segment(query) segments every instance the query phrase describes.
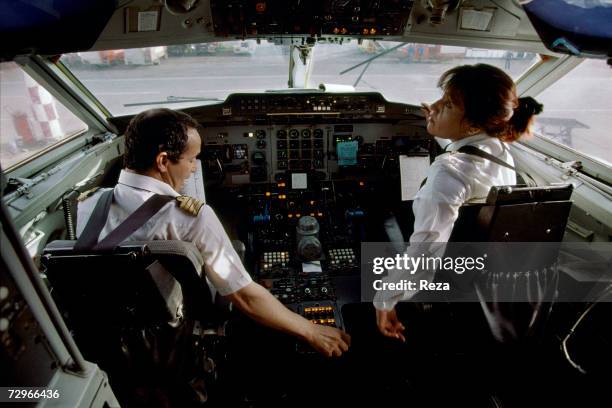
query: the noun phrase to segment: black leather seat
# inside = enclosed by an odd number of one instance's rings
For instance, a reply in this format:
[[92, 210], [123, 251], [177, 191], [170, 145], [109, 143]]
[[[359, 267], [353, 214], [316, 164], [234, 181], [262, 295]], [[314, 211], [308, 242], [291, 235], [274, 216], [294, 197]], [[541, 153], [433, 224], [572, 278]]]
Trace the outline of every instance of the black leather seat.
[[473, 250], [489, 252], [487, 271], [470, 281], [471, 288], [476, 291], [477, 298], [493, 337], [498, 341], [504, 343], [522, 342], [540, 335], [550, 314], [557, 292], [559, 273], [556, 265], [559, 247], [558, 243], [562, 241], [572, 204], [570, 197], [573, 189], [571, 184], [534, 187], [514, 186], [493, 186], [484, 204], [462, 206], [450, 238], [446, 255], [468, 255], [463, 253], [453, 254], [461, 247], [452, 242], [479, 242], [488, 244], [472, 245]]
[[202, 371], [202, 360], [211, 359], [210, 351], [202, 348], [204, 332], [216, 332], [217, 323], [211, 300], [211, 293], [205, 279], [201, 276], [203, 264], [202, 256], [195, 246], [189, 242], [175, 241], [125, 242], [112, 251], [74, 250], [75, 241], [53, 241], [45, 248], [41, 260], [43, 271], [51, 287], [51, 293], [65, 317], [68, 325], [85, 357], [98, 363], [109, 375], [110, 381], [120, 400], [127, 405], [148, 405], [147, 399], [160, 393], [179, 405], [185, 400], [201, 399], [206, 392], [201, 389], [206, 382], [201, 379], [208, 374]]
[[[458, 276], [453, 273], [436, 273], [436, 281], [452, 281], [451, 287], [460, 291], [449, 294], [442, 294], [439, 300], [450, 300], [457, 310], [471, 310], [466, 318], [473, 318], [473, 309], [468, 305], [461, 307], [456, 304], [457, 299], [479, 302], [492, 333], [497, 340], [503, 342], [515, 341], [532, 335], [542, 328], [542, 323], [546, 320], [556, 293], [558, 278], [555, 262], [557, 258], [556, 243], [562, 241], [572, 203], [570, 197], [573, 189], [571, 184], [533, 187], [517, 186], [493, 186], [484, 203], [465, 205], [461, 207], [447, 246], [444, 256], [463, 257], [471, 255], [468, 251], [475, 251], [474, 255], [482, 255], [482, 251], [495, 252], [495, 256], [489, 256], [488, 266], [492, 266], [485, 274], [469, 278], [465, 275]], [[394, 217], [386, 221], [385, 227], [388, 236], [397, 251], [403, 252], [403, 235]], [[522, 247], [517, 257], [516, 250], [511, 251], [501, 243], [516, 243]], [[429, 302], [431, 294], [415, 298]], [[463, 245], [457, 243], [484, 243]], [[526, 246], [518, 243], [530, 243]]]

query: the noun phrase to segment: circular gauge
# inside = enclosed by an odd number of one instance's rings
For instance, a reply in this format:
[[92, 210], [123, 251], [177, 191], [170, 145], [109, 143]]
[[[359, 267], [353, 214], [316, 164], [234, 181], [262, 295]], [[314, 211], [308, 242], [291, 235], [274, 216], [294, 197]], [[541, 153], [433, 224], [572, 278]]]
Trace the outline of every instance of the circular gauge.
[[311, 133], [310, 129], [303, 129], [301, 132], [302, 139], [303, 138], [309, 138], [311, 137]]
[[262, 129], [260, 129], [256, 131], [256, 138], [262, 140], [260, 139], [264, 139], [266, 136], [266, 131]]
[[258, 140], [256, 144], [256, 147], [259, 149], [265, 149], [266, 145], [266, 141], [264, 140]]
[[322, 138], [323, 136], [323, 130], [318, 128], [314, 130], [314, 137], [317, 138]]
[[287, 133], [286, 131], [282, 129], [277, 131], [277, 138], [280, 139], [286, 139], [287, 137]]
[[289, 132], [289, 137], [293, 139], [295, 139], [299, 137], [299, 131], [296, 129], [291, 129]]

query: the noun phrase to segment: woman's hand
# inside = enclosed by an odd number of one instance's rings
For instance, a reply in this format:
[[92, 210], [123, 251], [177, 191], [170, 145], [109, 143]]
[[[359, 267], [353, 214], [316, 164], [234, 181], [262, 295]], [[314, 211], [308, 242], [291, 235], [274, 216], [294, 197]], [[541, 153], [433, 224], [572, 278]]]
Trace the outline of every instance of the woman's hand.
[[390, 311], [377, 309], [376, 312], [377, 325], [381, 333], [385, 336], [398, 339], [404, 342], [406, 341], [403, 332], [405, 328], [399, 320], [395, 309], [389, 310]]

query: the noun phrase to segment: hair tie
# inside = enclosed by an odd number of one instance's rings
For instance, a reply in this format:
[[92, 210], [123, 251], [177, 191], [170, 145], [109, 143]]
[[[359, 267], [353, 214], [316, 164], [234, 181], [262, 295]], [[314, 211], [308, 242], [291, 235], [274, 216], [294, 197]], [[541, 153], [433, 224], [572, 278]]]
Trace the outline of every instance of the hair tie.
[[543, 105], [538, 102], [532, 97], [522, 97], [518, 99], [518, 106], [513, 110], [517, 111], [520, 110], [525, 112], [529, 116], [540, 114], [543, 110]]

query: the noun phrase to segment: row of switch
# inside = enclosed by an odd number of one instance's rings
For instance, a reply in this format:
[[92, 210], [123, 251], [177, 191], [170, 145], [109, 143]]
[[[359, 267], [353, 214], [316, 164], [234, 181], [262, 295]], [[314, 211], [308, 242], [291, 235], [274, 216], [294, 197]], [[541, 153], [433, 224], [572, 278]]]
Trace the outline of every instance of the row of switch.
[[284, 170], [288, 169], [293, 170], [303, 170], [320, 169], [324, 167], [322, 160], [312, 160], [312, 162], [309, 160], [292, 160], [288, 161], [284, 160], [279, 160], [277, 163], [277, 168], [280, 170]]
[[290, 150], [291, 149], [299, 149], [300, 147], [303, 149], [310, 149], [312, 146], [316, 149], [322, 149], [324, 145], [323, 144], [323, 140], [313, 140], [315, 141], [307, 140], [289, 140], [288, 144], [286, 140], [277, 140], [277, 149], [282, 150], [286, 150], [288, 146]]

